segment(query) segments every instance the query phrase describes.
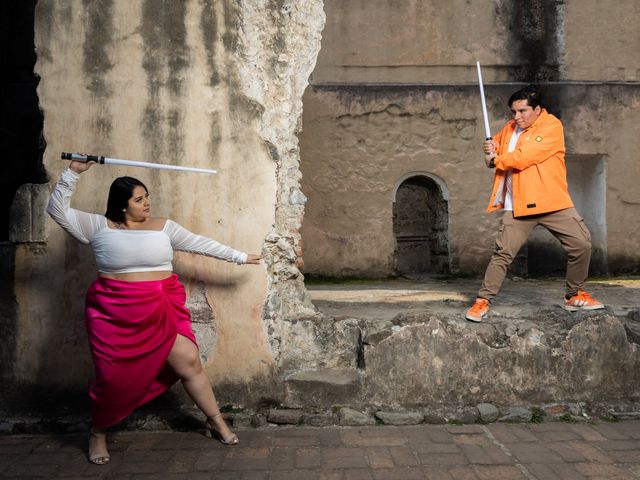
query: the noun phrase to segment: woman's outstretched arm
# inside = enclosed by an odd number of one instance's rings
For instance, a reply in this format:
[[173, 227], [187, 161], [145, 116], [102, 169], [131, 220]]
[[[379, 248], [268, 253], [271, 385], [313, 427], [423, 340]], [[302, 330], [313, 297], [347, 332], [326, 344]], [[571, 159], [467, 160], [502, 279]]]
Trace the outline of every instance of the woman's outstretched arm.
[[176, 223], [171, 220], [167, 220], [164, 230], [170, 238], [172, 247], [177, 250], [200, 254], [240, 264], [259, 264], [262, 257], [256, 254], [248, 254], [232, 248], [207, 237], [195, 234]]

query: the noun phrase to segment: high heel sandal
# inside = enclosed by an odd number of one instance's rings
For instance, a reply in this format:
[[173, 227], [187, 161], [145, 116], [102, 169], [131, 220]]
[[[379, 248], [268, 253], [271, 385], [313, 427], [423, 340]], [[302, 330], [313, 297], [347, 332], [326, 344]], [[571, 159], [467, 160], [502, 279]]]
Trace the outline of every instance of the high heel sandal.
[[[110, 461], [110, 453], [106, 450], [101, 452], [97, 452], [92, 454], [89, 447], [89, 462], [96, 465], [107, 465]], [[106, 433], [99, 433], [95, 432], [93, 428], [90, 428], [88, 439], [90, 444], [92, 437], [99, 438], [101, 435], [106, 437]]]
[[222, 416], [222, 412], [220, 412], [212, 416], [207, 417], [206, 422], [206, 426], [205, 435], [209, 438], [215, 439], [224, 445], [232, 446], [238, 444], [239, 440], [237, 435], [233, 433], [226, 438], [225, 439], [222, 435], [212, 424], [216, 418]]

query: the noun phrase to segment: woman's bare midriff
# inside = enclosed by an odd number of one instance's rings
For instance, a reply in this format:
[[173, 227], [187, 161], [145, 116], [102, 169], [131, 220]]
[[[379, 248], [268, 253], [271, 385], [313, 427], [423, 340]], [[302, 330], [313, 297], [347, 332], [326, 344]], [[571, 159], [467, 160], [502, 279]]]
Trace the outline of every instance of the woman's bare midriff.
[[153, 281], [166, 279], [172, 275], [173, 271], [150, 271], [146, 272], [134, 272], [114, 274], [100, 273], [99, 276], [105, 278], [123, 281], [128, 281], [132, 282], [141, 281]]

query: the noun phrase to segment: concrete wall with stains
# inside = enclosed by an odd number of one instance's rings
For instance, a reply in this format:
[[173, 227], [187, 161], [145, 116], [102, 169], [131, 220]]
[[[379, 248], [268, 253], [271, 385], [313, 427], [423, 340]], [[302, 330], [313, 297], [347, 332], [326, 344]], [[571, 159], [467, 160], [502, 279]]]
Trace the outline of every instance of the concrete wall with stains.
[[[635, 2], [537, 2], [513, 1], [453, 2], [376, 0], [347, 2], [325, 1], [327, 17], [319, 59], [305, 98], [301, 147], [303, 190], [308, 199], [303, 229], [305, 273], [334, 276], [387, 276], [398, 272], [397, 243], [393, 230], [393, 197], [399, 183], [415, 174], [438, 180], [449, 197], [449, 263], [451, 272], [482, 273], [488, 260], [500, 217], [485, 214], [493, 172], [484, 167], [480, 147], [484, 135], [476, 75], [476, 59], [482, 63], [492, 133], [497, 131], [508, 118], [507, 100], [512, 92], [528, 83], [540, 83], [549, 110], [564, 121], [571, 194], [595, 236], [592, 273], [640, 272], [637, 235], [640, 231], [638, 191], [630, 182], [640, 173], [636, 152], [639, 147], [637, 106], [640, 99], [640, 72], [631, 56], [640, 46], [636, 21], [639, 7]], [[563, 263], [561, 249], [552, 253], [545, 246], [555, 239], [537, 233], [513, 268], [518, 274], [535, 273], [542, 254], [549, 269], [537, 273], [564, 274], [550, 269]]]
[[[293, 296], [286, 308], [308, 304], [296, 264], [302, 206], [290, 195], [298, 191], [296, 130], [301, 112], [301, 97], [317, 56], [324, 18], [321, 1], [221, 1], [111, 0], [96, 2], [77, 0], [39, 0], [35, 18], [36, 71], [40, 78], [38, 94], [44, 117], [45, 156], [44, 166], [53, 184], [68, 163], [60, 161], [61, 151], [86, 152], [111, 157], [217, 169], [215, 176], [125, 167], [97, 166], [83, 174], [71, 205], [87, 212], [104, 213], [109, 185], [116, 176], [129, 175], [141, 179], [151, 192], [153, 215], [169, 217], [188, 229], [244, 251], [266, 255], [262, 266], [241, 266], [187, 253], [175, 253], [174, 268], [186, 286], [207, 374], [221, 389], [220, 401], [257, 402], [247, 392], [259, 384], [261, 395], [274, 397], [274, 372], [277, 368], [277, 351], [273, 351], [269, 332], [285, 313], [273, 297], [280, 297], [279, 288]], [[2, 267], [14, 277], [8, 288], [7, 318], [14, 335], [3, 339], [2, 375], [14, 402], [22, 400], [21, 392], [85, 390], [93, 376], [83, 320], [84, 294], [97, 273], [92, 252], [47, 218], [45, 239], [17, 242]], [[17, 213], [27, 215], [29, 207], [19, 204]], [[32, 209], [44, 212], [42, 201]]]

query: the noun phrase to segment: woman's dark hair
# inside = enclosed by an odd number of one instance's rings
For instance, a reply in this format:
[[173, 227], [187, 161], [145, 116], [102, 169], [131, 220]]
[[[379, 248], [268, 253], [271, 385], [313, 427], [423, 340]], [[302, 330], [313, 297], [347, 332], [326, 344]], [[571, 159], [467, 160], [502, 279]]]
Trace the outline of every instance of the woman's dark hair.
[[538, 87], [534, 85], [529, 85], [513, 93], [509, 99], [508, 104], [509, 108], [511, 108], [513, 102], [520, 100], [527, 100], [527, 105], [528, 105], [535, 109], [537, 106], [541, 106], [541, 96]]
[[124, 214], [124, 210], [128, 205], [128, 200], [132, 197], [134, 188], [141, 185], [148, 194], [148, 188], [140, 181], [132, 177], [125, 176], [123, 177], [119, 177], [114, 180], [110, 187], [107, 203], [107, 209], [105, 215], [111, 221], [119, 223], [124, 222], [125, 218]]

